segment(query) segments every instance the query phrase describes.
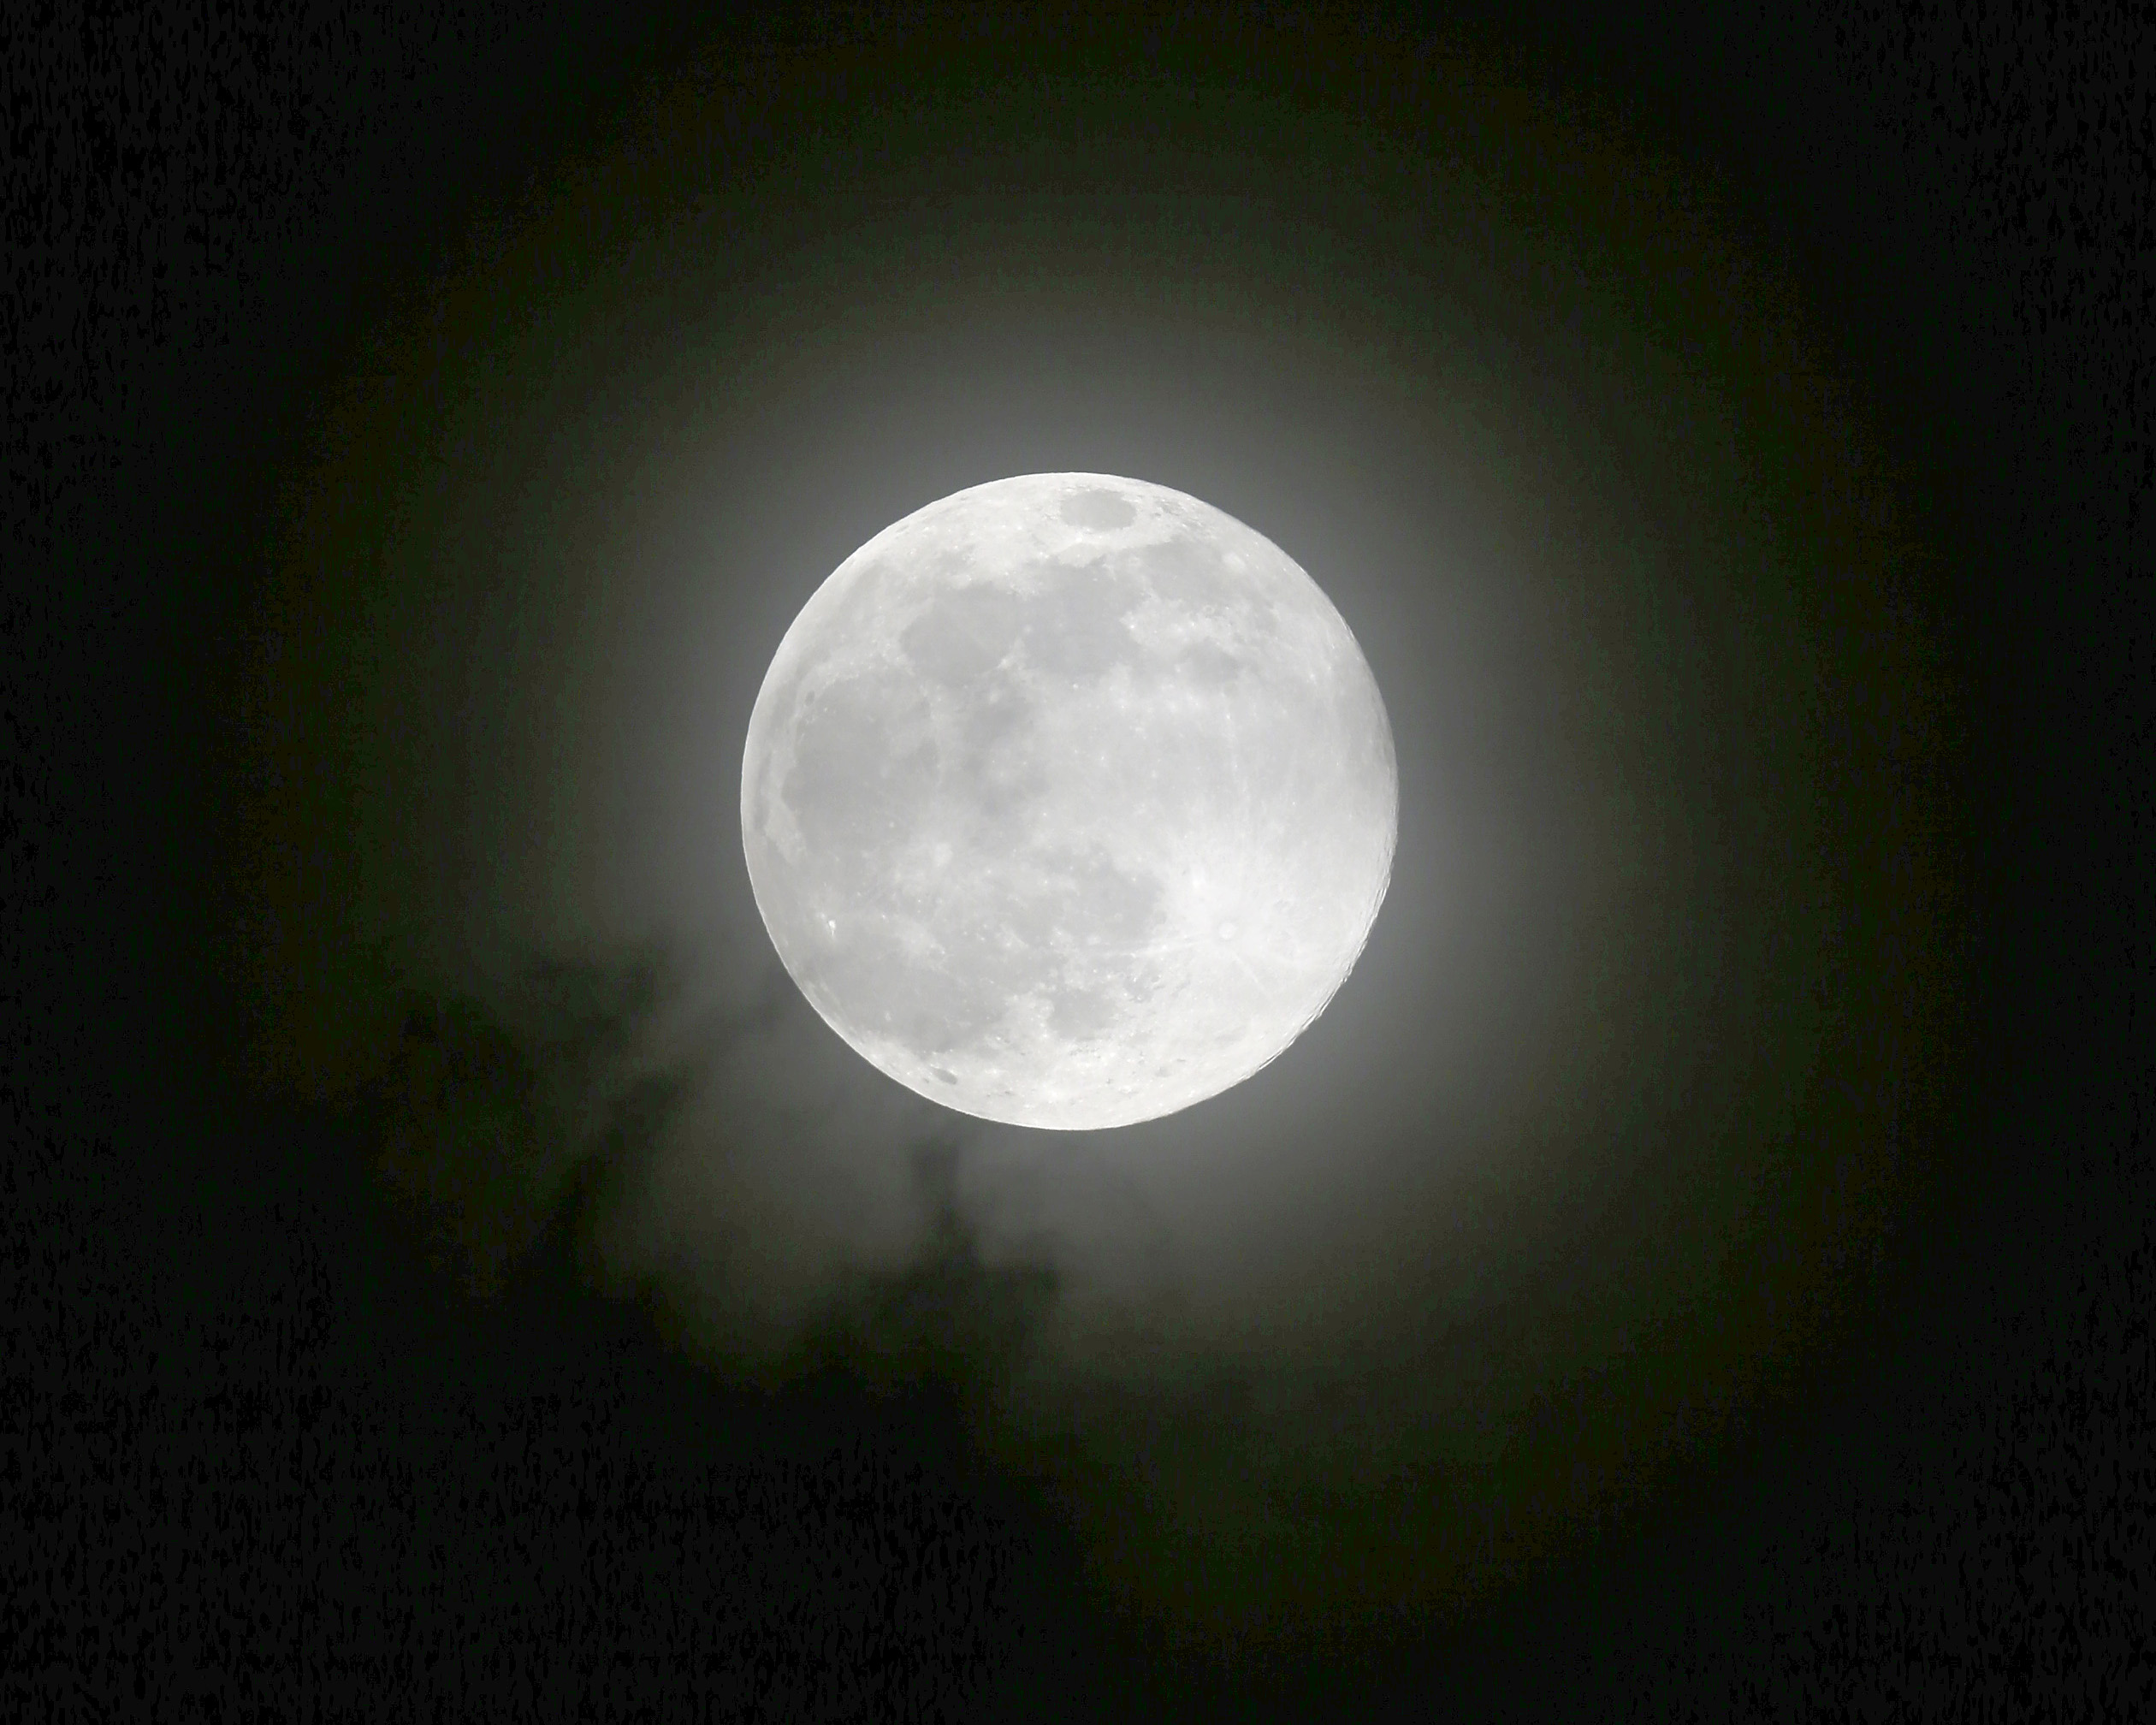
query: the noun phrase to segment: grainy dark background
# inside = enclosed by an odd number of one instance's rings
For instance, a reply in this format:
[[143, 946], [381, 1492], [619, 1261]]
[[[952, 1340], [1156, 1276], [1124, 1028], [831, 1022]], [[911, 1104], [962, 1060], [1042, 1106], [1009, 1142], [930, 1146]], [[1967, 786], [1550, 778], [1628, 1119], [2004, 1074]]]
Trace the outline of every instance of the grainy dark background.
[[[771, 10], [733, 24], [665, 9], [58, 9], [8, 25], [6, 791], [9, 1152], [0, 1218], [0, 1694], [25, 1717], [318, 1712], [844, 1717], [1633, 1714], [2134, 1716], [2156, 1685], [2141, 1616], [2153, 1503], [2147, 1041], [2149, 692], [2151, 87], [2123, 18], [2003, 7], [1754, 18], [1632, 9], [1193, 13]], [[836, 1072], [782, 981], [733, 947], [684, 1066], [638, 1064], [641, 1033], [705, 867], [732, 867], [729, 723], [803, 590], [870, 531], [992, 464], [1117, 465], [1122, 456], [1290, 540], [1365, 635], [1408, 762], [1403, 874], [1358, 981], [1252, 1101], [1099, 1153], [1004, 1233], [988, 1195], [1023, 1189], [1028, 1146], [867, 1100], [800, 1129], [785, 1111]], [[631, 771], [675, 714], [638, 655], [688, 614], [636, 600], [702, 544], [678, 503], [708, 470], [739, 530], [709, 737], [713, 821], [670, 855], [641, 827], [676, 806]], [[1447, 590], [1405, 579], [1446, 491], [1395, 438], [1439, 372], [1474, 410], [1569, 430], [1513, 470], [1568, 486], [1457, 509], [1542, 572]], [[1472, 857], [1417, 789], [1444, 783], [1488, 831], [1587, 836], [1486, 902], [1545, 943], [1516, 963], [1463, 944], [1452, 995], [1419, 981]], [[1137, 1238], [1168, 1242], [1143, 1348], [1057, 1330]], [[1771, 542], [1794, 574], [1638, 609], [1675, 520], [1700, 555]], [[1437, 1146], [1536, 1145], [1543, 1172], [1505, 1190], [1409, 1181]], [[1389, 1088], [1421, 1037], [1432, 1071], [1494, 1022], [1546, 1040], [1430, 1093]], [[1416, 175], [1466, 161], [1492, 219], [1486, 257], [1415, 204]], [[550, 578], [428, 610], [492, 533]], [[1797, 308], [1800, 342], [1746, 350], [1721, 300]], [[586, 946], [585, 963], [489, 993], [521, 942]], [[1698, 205], [1726, 245], [1713, 268], [1640, 212]], [[1517, 1141], [1460, 1099], [1560, 1091]], [[1656, 465], [1731, 401], [1727, 467]], [[597, 469], [643, 528], [613, 537], [572, 482]], [[690, 1179], [715, 1129], [749, 1149], [738, 1180]], [[1069, 1219], [1121, 1170], [1138, 1220]], [[695, 1067], [732, 1060], [779, 1078], [698, 1088]], [[1551, 255], [1608, 270], [1567, 299]], [[764, 1243], [762, 1281], [704, 1261]]]

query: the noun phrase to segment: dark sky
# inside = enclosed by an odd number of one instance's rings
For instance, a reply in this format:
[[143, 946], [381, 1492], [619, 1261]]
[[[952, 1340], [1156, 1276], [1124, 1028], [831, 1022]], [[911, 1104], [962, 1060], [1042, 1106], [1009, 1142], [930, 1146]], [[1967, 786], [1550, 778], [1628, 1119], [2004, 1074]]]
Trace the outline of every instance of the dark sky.
[[[2108, 816], [2147, 763], [2149, 637], [2117, 575], [2147, 536], [2150, 97], [2117, 46], [2068, 21], [2038, 39], [1906, 9], [1779, 27], [1513, 9], [1496, 24], [1341, 9], [1273, 16], [767, 11], [758, 22], [448, 9], [216, 27], [144, 11], [53, 26], [15, 84], [9, 401], [31, 596], [9, 614], [16, 945], [32, 979], [12, 1087], [37, 1150], [9, 1200], [9, 1469], [0, 1693], [44, 1715], [133, 1692], [348, 1710], [820, 1716], [1323, 1716], [1407, 1703], [1475, 1716], [2034, 1710], [2072, 1698], [2124, 1717], [2156, 1683], [2126, 1612], [2146, 1546], [2148, 1238], [2127, 1173], [2148, 1117], [2126, 1012], [2147, 898]], [[1236, 1090], [1164, 1122], [1090, 1135], [995, 1128], [914, 1098], [850, 1053], [778, 969], [750, 899], [737, 831], [741, 738], [765, 665], [808, 594], [883, 525], [963, 485], [1047, 469], [1122, 472], [1188, 490], [1253, 525], [1309, 570], [1355, 630], [1389, 706], [1401, 774], [1393, 889], [1352, 979], [1288, 1055]]]

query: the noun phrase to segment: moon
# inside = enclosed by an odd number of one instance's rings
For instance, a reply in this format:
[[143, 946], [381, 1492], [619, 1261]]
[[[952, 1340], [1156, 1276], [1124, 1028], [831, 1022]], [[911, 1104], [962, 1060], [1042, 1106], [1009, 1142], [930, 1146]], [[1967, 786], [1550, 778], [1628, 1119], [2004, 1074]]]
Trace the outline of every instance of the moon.
[[1057, 1130], [1110, 1129], [1176, 1112], [1238, 1084], [1278, 1057], [1325, 1008], [1361, 953], [1389, 885], [1397, 828], [1397, 772], [1391, 732], [1377, 685], [1349, 627], [1296, 562], [1252, 528], [1194, 497], [1145, 481], [1088, 472], [1009, 477], [951, 494], [894, 523], [848, 558], [811, 597], [778, 647], [747, 728], [741, 799], [744, 850], [757, 908], [784, 966], [830, 1028], [875, 1068], [922, 1096], [988, 1120]]

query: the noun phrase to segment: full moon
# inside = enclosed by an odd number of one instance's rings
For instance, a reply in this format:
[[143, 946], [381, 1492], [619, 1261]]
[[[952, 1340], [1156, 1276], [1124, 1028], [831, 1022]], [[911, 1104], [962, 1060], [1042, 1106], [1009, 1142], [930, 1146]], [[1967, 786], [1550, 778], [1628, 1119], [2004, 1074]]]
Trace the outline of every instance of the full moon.
[[1207, 503], [1158, 484], [1105, 475], [1067, 472], [1010, 477], [952, 494], [889, 526], [847, 559], [813, 596], [779, 643], [747, 728], [742, 795], [743, 848], [759, 911], [785, 967], [827, 1024], [874, 1067], [919, 1094], [970, 1115], [1038, 1129], [1104, 1129], [1176, 1112], [1239, 1083], [1279, 1056], [1324, 1009], [1359, 955], [1388, 888], [1397, 827], [1397, 774], [1390, 729], [1376, 683], [1348, 626], [1311, 577], [1267, 538]]

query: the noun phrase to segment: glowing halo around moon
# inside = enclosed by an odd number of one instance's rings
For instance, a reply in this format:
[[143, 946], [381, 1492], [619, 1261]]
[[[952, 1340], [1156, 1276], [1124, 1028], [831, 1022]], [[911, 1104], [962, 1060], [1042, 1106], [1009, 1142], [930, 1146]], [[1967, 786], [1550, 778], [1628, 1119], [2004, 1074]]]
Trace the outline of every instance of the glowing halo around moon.
[[1280, 548], [1220, 510], [1170, 489], [1128, 478], [1067, 472], [1006, 478], [955, 493], [895, 523], [850, 556], [813, 596], [778, 647], [748, 726], [742, 791], [743, 845], [758, 909], [785, 969], [830, 1027], [878, 1070], [922, 1095], [976, 1117], [1041, 1129], [1101, 1129], [1170, 1114], [1233, 1087], [1279, 1056], [1325, 1007], [1361, 952], [1389, 884], [1397, 826], [1397, 774], [1391, 732], [1375, 681], [1349, 628], [1316, 584]]

